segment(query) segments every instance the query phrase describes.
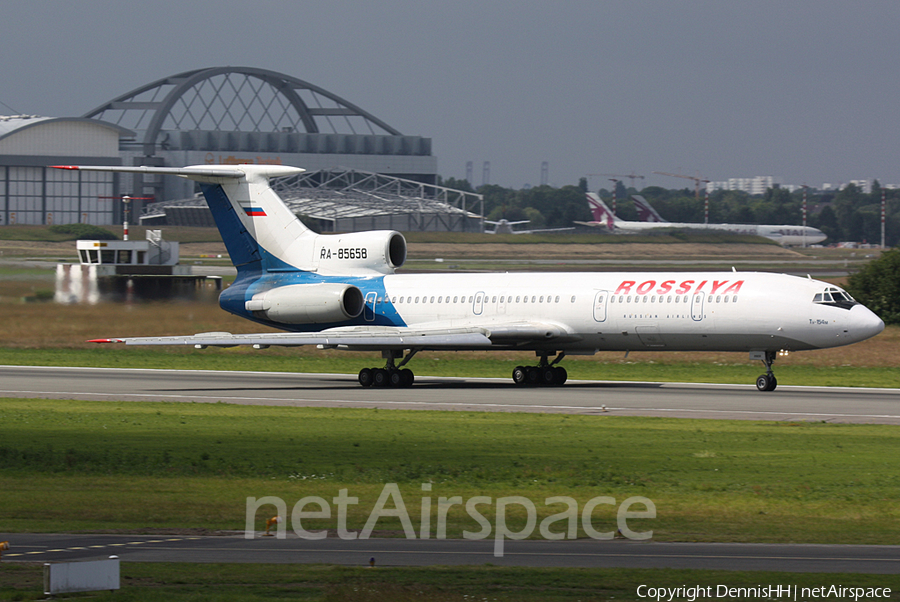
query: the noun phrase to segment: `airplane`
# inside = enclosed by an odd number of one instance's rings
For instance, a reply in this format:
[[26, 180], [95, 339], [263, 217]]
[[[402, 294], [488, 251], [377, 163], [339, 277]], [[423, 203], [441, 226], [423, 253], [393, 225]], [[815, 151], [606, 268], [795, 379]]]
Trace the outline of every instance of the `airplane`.
[[514, 230], [514, 226], [524, 224], [529, 224], [531, 220], [511, 221], [504, 218], [497, 221], [493, 221], [485, 220], [484, 223], [495, 226], [493, 230], [485, 230], [485, 233], [492, 234], [513, 234], [522, 233], [524, 232]]
[[824, 282], [781, 274], [745, 272], [498, 273], [397, 274], [407, 255], [406, 239], [397, 230], [320, 235], [308, 230], [269, 186], [270, 178], [296, 175], [304, 170], [288, 166], [243, 164], [232, 166], [149, 167], [54, 166], [63, 169], [176, 175], [199, 183], [238, 274], [233, 284], [219, 295], [219, 304], [225, 311], [286, 332], [256, 334], [206, 333], [182, 336], [95, 339], [91, 342], [136, 345], [192, 345], [198, 348], [249, 345], [254, 347], [315, 345], [320, 348], [380, 351], [386, 366], [360, 369], [358, 380], [362, 386], [410, 387], [415, 377], [406, 364], [421, 350], [518, 350], [535, 352], [537, 366], [517, 366], [511, 374], [516, 385], [563, 385], [568, 372], [558, 363], [568, 355], [592, 355], [601, 350], [634, 351], [747, 351], [751, 359], [763, 361], [767, 371], [756, 380], [758, 390], [773, 391], [778, 383], [771, 368], [778, 352], [825, 348], [851, 344], [874, 336], [883, 330], [884, 322], [840, 288]]
[[806, 245], [819, 243], [827, 238], [826, 234], [815, 228], [807, 226], [781, 225], [725, 224], [675, 223], [664, 221], [641, 195], [632, 196], [643, 221], [635, 222], [622, 220], [613, 214], [596, 193], [586, 193], [588, 203], [594, 219], [592, 222], [575, 222], [582, 225], [595, 226], [604, 225], [610, 230], [618, 230], [630, 232], [663, 228], [724, 230], [739, 234], [762, 236], [778, 242], [784, 246]]
[[495, 226], [494, 230], [485, 230], [485, 234], [533, 234], [552, 233], [571, 232], [576, 229], [573, 227], [551, 228], [518, 230], [514, 230], [512, 226], [530, 223], [530, 220], [514, 221], [509, 221], [504, 218], [497, 221], [493, 221], [485, 220], [485, 223]]

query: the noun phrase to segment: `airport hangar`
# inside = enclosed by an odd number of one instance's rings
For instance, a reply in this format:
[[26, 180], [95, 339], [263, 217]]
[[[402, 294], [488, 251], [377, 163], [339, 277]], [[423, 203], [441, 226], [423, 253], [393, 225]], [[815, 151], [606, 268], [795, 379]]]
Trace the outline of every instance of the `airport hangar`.
[[123, 204], [116, 199], [123, 194], [153, 199], [131, 201], [131, 223], [140, 220], [150, 226], [169, 225], [213, 226], [211, 215], [194, 182], [155, 175], [63, 171], [46, 168], [54, 164], [180, 166], [200, 164], [274, 163], [304, 167], [307, 173], [272, 183], [294, 212], [317, 220], [323, 231], [353, 231], [373, 229], [483, 231], [483, 198], [478, 194], [437, 186], [437, 165], [429, 138], [404, 135], [378, 118], [330, 92], [288, 75], [256, 68], [222, 67], [190, 71], [162, 78], [114, 98], [79, 117], [54, 118], [25, 115], [0, 117], [0, 225], [86, 223], [110, 226], [124, 221]]

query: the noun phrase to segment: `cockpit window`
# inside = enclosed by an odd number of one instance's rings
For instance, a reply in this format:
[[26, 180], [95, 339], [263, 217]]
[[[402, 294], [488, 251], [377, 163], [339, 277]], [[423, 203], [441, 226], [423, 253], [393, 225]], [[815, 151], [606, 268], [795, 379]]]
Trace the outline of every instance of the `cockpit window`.
[[828, 305], [848, 309], [854, 305], [858, 304], [848, 293], [836, 287], [829, 287], [824, 292], [818, 293], [814, 296], [813, 303]]

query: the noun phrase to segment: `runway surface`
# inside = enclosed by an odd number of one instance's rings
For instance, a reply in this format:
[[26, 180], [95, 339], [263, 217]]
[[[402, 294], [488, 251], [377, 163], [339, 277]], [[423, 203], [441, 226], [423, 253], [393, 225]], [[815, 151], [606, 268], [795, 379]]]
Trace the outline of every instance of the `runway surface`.
[[224, 402], [253, 405], [309, 406], [486, 411], [545, 412], [608, 415], [631, 415], [699, 418], [900, 424], [900, 389], [878, 389], [780, 386], [775, 392], [761, 393], [752, 385], [717, 385], [713, 384], [571, 381], [561, 388], [526, 388], [514, 386], [509, 379], [483, 379], [418, 377], [411, 389], [361, 388], [353, 375], [48, 367], [0, 366], [0, 396], [34, 398], [111, 400], [121, 401]]
[[493, 541], [380, 539], [350, 540], [331, 538], [315, 541], [300, 539], [293, 535], [285, 539], [258, 537], [246, 540], [242, 534], [214, 536], [74, 535], [0, 533], [0, 540], [9, 540], [11, 548], [3, 554], [3, 562], [35, 561], [52, 562], [96, 559], [116, 555], [123, 561], [147, 562], [240, 563], [320, 563], [367, 567], [372, 557], [378, 566], [479, 565], [489, 563], [500, 566], [612, 568], [664, 568], [839, 573], [900, 574], [900, 546], [869, 546], [636, 542], [625, 540], [597, 541], [588, 539], [556, 541], [534, 540], [506, 541], [502, 558], [493, 555]]

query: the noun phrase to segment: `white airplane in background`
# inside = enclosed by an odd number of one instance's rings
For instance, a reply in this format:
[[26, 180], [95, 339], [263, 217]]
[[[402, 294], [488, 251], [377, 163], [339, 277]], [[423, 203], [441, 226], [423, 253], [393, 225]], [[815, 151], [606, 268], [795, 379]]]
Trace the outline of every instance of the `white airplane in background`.
[[299, 174], [302, 168], [266, 165], [171, 167], [57, 166], [64, 169], [170, 174], [198, 181], [238, 273], [235, 282], [221, 293], [218, 303], [226, 311], [288, 332], [253, 334], [208, 333], [186, 336], [99, 339], [95, 342], [123, 342], [130, 345], [192, 345], [196, 347], [250, 345], [255, 347], [316, 345], [322, 348], [380, 351], [387, 364], [382, 368], [362, 368], [358, 378], [362, 386], [410, 386], [414, 374], [405, 366], [416, 353], [427, 350], [524, 350], [536, 352], [538, 366], [516, 366], [512, 376], [516, 384], [562, 385], [568, 374], [558, 363], [567, 355], [591, 355], [601, 350], [749, 351], [750, 358], [763, 361], [767, 370], [755, 383], [760, 390], [772, 391], [777, 383], [771, 368], [777, 352], [833, 347], [861, 341], [882, 332], [884, 324], [878, 317], [839, 288], [823, 282], [779, 274], [744, 272], [696, 272], [395, 274], [406, 258], [406, 241], [398, 231], [382, 231], [321, 235], [309, 231], [269, 186], [269, 178]]
[[532, 234], [551, 233], [570, 232], [576, 229], [573, 227], [534, 229], [518, 230], [514, 230], [513, 226], [530, 223], [530, 220], [514, 221], [509, 221], [504, 218], [497, 221], [493, 221], [485, 220], [484, 223], [496, 226], [493, 230], [485, 230], [485, 234]]
[[[493, 221], [485, 220], [484, 223], [495, 226], [493, 230], [485, 230], [485, 233], [492, 234], [515, 234], [520, 232], [514, 230], [514, 226], [524, 224], [530, 223], [530, 220], [510, 221], [504, 218], [497, 221]], [[521, 233], [528, 232], [529, 231], [524, 231]]]
[[[643, 221], [635, 222], [622, 220], [614, 215], [596, 193], [587, 193], [587, 200], [594, 219], [592, 222], [576, 222], [585, 225], [597, 226], [604, 225], [610, 230], [635, 231], [643, 231], [662, 228], [726, 230], [734, 233], [760, 236], [768, 238], [786, 246], [791, 246], [815, 244], [824, 240], [828, 237], [819, 230], [808, 226], [778, 225], [730, 224], [675, 223], [664, 221], [642, 196], [636, 195], [632, 196]], [[648, 216], [645, 221], [643, 215]]]

